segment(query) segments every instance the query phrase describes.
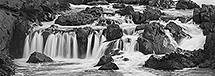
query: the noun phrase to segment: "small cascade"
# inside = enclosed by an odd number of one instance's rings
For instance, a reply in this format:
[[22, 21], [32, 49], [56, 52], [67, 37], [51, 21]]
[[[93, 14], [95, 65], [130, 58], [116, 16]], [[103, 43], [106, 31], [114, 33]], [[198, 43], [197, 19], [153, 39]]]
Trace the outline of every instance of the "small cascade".
[[31, 54], [29, 53], [30, 51], [29, 52], [30, 49], [29, 36], [28, 34], [25, 39], [25, 43], [24, 48], [23, 58], [27, 58], [28, 56], [29, 55]]
[[93, 33], [91, 33], [88, 37], [87, 52], [86, 57], [86, 59], [88, 59], [92, 56], [91, 51], [92, 44], [91, 46], [92, 42], [93, 36]]

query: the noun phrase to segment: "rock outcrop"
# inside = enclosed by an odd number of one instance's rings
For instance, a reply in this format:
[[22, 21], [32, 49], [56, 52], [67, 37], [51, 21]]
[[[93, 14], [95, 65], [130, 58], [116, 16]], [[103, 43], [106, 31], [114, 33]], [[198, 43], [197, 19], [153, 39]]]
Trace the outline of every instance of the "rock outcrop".
[[215, 27], [214, 22], [215, 24], [215, 6], [213, 5], [207, 5], [203, 4], [202, 7], [203, 8], [194, 9], [193, 17], [193, 21], [198, 24], [200, 24], [200, 26], [203, 30], [203, 34], [205, 35], [209, 35], [211, 33], [215, 32], [215, 28], [213, 27]]
[[145, 63], [145, 66], [148, 67], [156, 69], [169, 70], [176, 70], [185, 68], [189, 68], [194, 67], [198, 65], [204, 61], [204, 55], [205, 57], [204, 50], [199, 49], [199, 50], [192, 51], [188, 51], [179, 49], [177, 49], [177, 51], [173, 53], [168, 54], [164, 54], [166, 55], [161, 57], [154, 55], [156, 56], [152, 55]]
[[194, 22], [198, 24], [200, 24], [204, 22], [210, 22], [215, 23], [215, 6], [213, 5], [208, 5], [202, 4], [202, 8], [198, 8], [194, 9], [193, 18]]
[[187, 37], [189, 35], [187, 34], [184, 32], [183, 33], [183, 28], [178, 25], [177, 24], [173, 22], [169, 22], [165, 27], [165, 29], [169, 30], [171, 32], [169, 33], [173, 33], [172, 34], [175, 39], [175, 41], [179, 43], [179, 41], [183, 38]]
[[191, 0], [179, 0], [177, 4], [176, 5], [176, 9], [189, 9], [200, 8], [200, 6], [196, 3]]
[[79, 51], [78, 54], [79, 58], [86, 58], [84, 57], [87, 56], [82, 54], [86, 54], [87, 48], [88, 38], [87, 38], [92, 32], [93, 34], [93, 29], [89, 27], [85, 27], [83, 28], [79, 28], [75, 30], [77, 35], [78, 47], [79, 47], [78, 50]]
[[100, 58], [99, 62], [95, 65], [95, 67], [98, 66], [102, 66], [98, 69], [101, 70], [118, 70], [119, 69], [117, 65], [114, 63], [112, 62], [114, 61], [112, 57], [110, 56], [112, 55], [104, 55]]
[[162, 13], [161, 12], [158, 8], [147, 6], [146, 5], [146, 9], [142, 12], [144, 13], [140, 13], [139, 11], [136, 12], [132, 6], [126, 6], [126, 7], [116, 11], [115, 12], [123, 16], [126, 16], [124, 15], [128, 16], [132, 16], [132, 19], [135, 24], [138, 24], [145, 23], [150, 20], [159, 20], [159, 18], [160, 18]]
[[135, 29], [137, 30], [141, 30], [141, 29], [145, 31], [141, 33], [141, 37], [139, 37], [137, 41], [139, 45], [139, 51], [143, 53], [144, 54], [153, 54], [151, 53], [159, 54], [163, 54], [172, 52], [174, 48], [173, 45], [171, 45], [169, 38], [165, 35], [164, 30], [164, 29], [163, 25], [162, 25], [158, 23], [153, 23], [149, 24], [141, 25], [142, 26]]
[[105, 34], [107, 41], [109, 41], [121, 38], [123, 35], [123, 34], [122, 30], [118, 24], [112, 24], [108, 26], [107, 27], [107, 31], [106, 29]]
[[58, 19], [54, 22], [57, 24], [59, 24], [63, 26], [77, 26], [81, 25], [90, 24], [92, 23], [100, 17], [103, 13], [103, 8], [99, 7], [95, 7], [89, 8], [87, 7], [86, 9], [79, 12], [71, 12], [67, 14], [63, 14], [62, 16], [58, 17]]
[[10, 57], [9, 58], [7, 51], [8, 53], [8, 49], [3, 49], [1, 50], [0, 51], [0, 76], [13, 76], [15, 73], [15, 65]]
[[26, 63], [38, 63], [49, 62], [53, 62], [53, 60], [49, 57], [44, 54], [37, 52], [33, 52], [30, 56]]

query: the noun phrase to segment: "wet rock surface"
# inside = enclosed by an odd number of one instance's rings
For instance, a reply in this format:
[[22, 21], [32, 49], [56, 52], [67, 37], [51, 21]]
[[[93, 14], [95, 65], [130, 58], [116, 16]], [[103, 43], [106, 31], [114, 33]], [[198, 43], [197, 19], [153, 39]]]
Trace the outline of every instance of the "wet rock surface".
[[121, 8], [125, 8], [126, 7], [125, 4], [121, 3], [117, 3], [113, 5], [113, 8], [120, 9]]
[[101, 70], [118, 70], [119, 69], [117, 65], [114, 63], [107, 63], [103, 65], [98, 69]]
[[161, 54], [168, 53], [173, 51], [172, 49], [172, 45], [171, 45], [167, 36], [165, 35], [163, 25], [161, 25], [158, 23], [152, 23], [150, 24], [142, 25], [142, 27], [137, 29], [140, 29], [138, 30], [142, 29], [145, 31], [141, 33], [141, 37], [139, 37], [137, 41], [139, 45], [139, 51], [143, 53], [144, 54], [152, 54], [154, 52], [156, 54]]
[[122, 29], [120, 28], [118, 24], [112, 24], [108, 26], [107, 25], [107, 30], [105, 31], [105, 35], [107, 40], [105, 41], [109, 41], [121, 38], [123, 35]]
[[2, 49], [0, 53], [0, 76], [11, 76], [15, 74], [15, 65], [12, 60], [8, 55], [8, 53], [7, 55], [8, 49]]
[[99, 0], [97, 1], [92, 1], [87, 3], [87, 5], [108, 5], [109, 3], [105, 0]]
[[213, 5], [207, 5], [203, 4], [202, 7], [203, 8], [195, 9], [194, 8], [193, 18], [194, 22], [198, 24], [200, 24], [200, 28], [204, 29], [203, 30], [203, 34], [206, 35], [207, 35], [214, 32], [215, 30], [214, 31], [215, 24], [214, 26], [215, 20], [214, 21], [215, 17], [215, 12], [214, 14], [215, 10], [215, 6]]
[[167, 8], [172, 8], [172, 7], [174, 4], [173, 0], [148, 0], [148, 5], [157, 7], [162, 8], [169, 9]]
[[94, 7], [90, 8], [86, 8], [86, 9], [79, 12], [71, 12], [68, 14], [64, 14], [58, 18], [55, 22], [57, 24], [59, 24], [63, 26], [77, 26], [81, 25], [90, 24], [92, 23], [100, 17], [103, 13], [103, 8], [99, 7]]
[[215, 12], [214, 14], [215, 10], [215, 6], [213, 5], [208, 5], [202, 4], [202, 6], [203, 7], [194, 9], [193, 18], [194, 22], [198, 24], [200, 24], [204, 22], [210, 22], [215, 23]]
[[177, 4], [176, 5], [176, 9], [189, 9], [200, 8], [200, 6], [196, 3], [191, 0], [179, 0]]
[[100, 66], [104, 65], [108, 63], [112, 63], [114, 61], [112, 57], [110, 56], [112, 55], [104, 55], [100, 58], [99, 62], [94, 66]]
[[86, 58], [84, 57], [87, 56], [82, 54], [86, 54], [87, 50], [86, 52], [87, 48], [87, 44], [88, 40], [87, 38], [93, 31], [93, 29], [89, 27], [84, 27], [86, 28], [80, 28], [76, 29], [77, 38], [78, 44], [79, 49], [78, 47], [79, 53], [78, 51], [79, 55], [78, 53], [79, 58]]
[[134, 8], [131, 6], [126, 6], [126, 7], [121, 9], [117, 11], [114, 12], [118, 13], [123, 16], [128, 15], [132, 15], [130, 14], [134, 13]]
[[173, 22], [168, 23], [165, 27], [165, 29], [166, 29], [170, 31], [171, 34], [172, 32], [173, 37], [174, 37], [176, 42], [178, 42], [183, 38], [187, 37], [189, 35], [187, 34], [184, 32], [183, 33], [183, 28], [175, 23]]
[[156, 56], [152, 55], [149, 59], [148, 61], [147, 59], [145, 66], [148, 67], [156, 69], [169, 70], [176, 70], [186, 68], [190, 68], [194, 67], [198, 65], [204, 61], [204, 50], [198, 49], [200, 50], [191, 51], [193, 52], [189, 51], [184, 50], [186, 51], [184, 51], [180, 49], [177, 49], [177, 52], [172, 53], [168, 54], [165, 54], [165, 56], [161, 56], [161, 57], [154, 55]]
[[53, 60], [49, 57], [44, 54], [37, 52], [33, 52], [30, 56], [26, 63], [38, 63], [49, 62], [53, 62]]

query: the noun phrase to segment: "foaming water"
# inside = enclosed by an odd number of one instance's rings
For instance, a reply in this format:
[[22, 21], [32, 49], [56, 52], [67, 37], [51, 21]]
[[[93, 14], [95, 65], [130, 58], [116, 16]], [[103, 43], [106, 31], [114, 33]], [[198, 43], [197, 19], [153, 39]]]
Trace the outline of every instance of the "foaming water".
[[[123, 73], [126, 76], [153, 76], [154, 74], [144, 71], [136, 69], [142, 66], [145, 62], [151, 55], [144, 55], [138, 51], [139, 47], [137, 43], [137, 39], [139, 36], [135, 29], [139, 25], [134, 23], [130, 17], [121, 16], [116, 14], [115, 16], [104, 15], [104, 18], [114, 20], [118, 22], [124, 33], [122, 38], [115, 40], [107, 42], [105, 37], [102, 33], [106, 26], [96, 26], [97, 21], [93, 22], [95, 23], [78, 26], [61, 26], [57, 24], [54, 24], [54, 21], [48, 22], [42, 22], [43, 26], [37, 26], [32, 30], [32, 34], [27, 35], [25, 40], [25, 44], [23, 56], [24, 59], [15, 60], [16, 64], [23, 66], [21, 69], [25, 69], [30, 68], [30, 70], [37, 70], [42, 68], [43, 70], [36, 73], [42, 74], [59, 73], [71, 73], [71, 72], [87, 70], [92, 69], [98, 69], [98, 67], [93, 67], [98, 61], [101, 56], [104, 55], [105, 51], [109, 44], [115, 41], [113, 49], [119, 50], [124, 53], [113, 57], [115, 62], [119, 67], [118, 71]], [[187, 50], [191, 50], [202, 48], [205, 42], [205, 36], [203, 36], [202, 31], [197, 25], [192, 23], [192, 21], [187, 23], [182, 23], [176, 20], [171, 22], [174, 22], [183, 28], [183, 31], [190, 35], [191, 37], [187, 37], [181, 40], [179, 44], [175, 41], [171, 34], [168, 30], [164, 30], [174, 48], [175, 49], [179, 47]], [[77, 35], [75, 31], [59, 32], [53, 32], [49, 35], [47, 39], [45, 45], [42, 45], [45, 41], [43, 41], [42, 31], [39, 30], [49, 29], [51, 25], [57, 26], [56, 30], [70, 30], [75, 28], [79, 28], [90, 27], [97, 30], [90, 34], [87, 38], [88, 40], [86, 53], [81, 55], [86, 55], [85, 58], [79, 58], [78, 42], [77, 41]], [[29, 64], [25, 62], [30, 55], [33, 51], [37, 51], [45, 54], [53, 58], [55, 62], [50, 63], [38, 64]], [[72, 5], [71, 8], [76, 9], [83, 9], [90, 6], [84, 5]], [[102, 7], [110, 10], [105, 11], [109, 11], [116, 10], [109, 6], [105, 6], [99, 5]], [[144, 6], [134, 6], [135, 10], [141, 10]], [[156, 21], [165, 26], [170, 22]], [[188, 14], [185, 11], [182, 15], [191, 15], [191, 11], [188, 11]], [[128, 61], [124, 61], [123, 58], [128, 58]], [[176, 11], [175, 15], [178, 13], [182, 13]], [[163, 10], [166, 11], [174, 11], [172, 10]]]

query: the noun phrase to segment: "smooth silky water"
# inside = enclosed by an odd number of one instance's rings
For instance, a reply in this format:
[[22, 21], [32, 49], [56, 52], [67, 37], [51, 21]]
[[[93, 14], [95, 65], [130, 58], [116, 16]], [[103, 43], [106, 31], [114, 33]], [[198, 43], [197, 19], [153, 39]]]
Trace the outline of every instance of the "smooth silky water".
[[[99, 58], [103, 55], [105, 50], [110, 42], [103, 42], [106, 40], [102, 33], [102, 32], [105, 27], [99, 26], [95, 26], [96, 23], [79, 26], [61, 26], [53, 23], [55, 21], [47, 22], [42, 22], [43, 26], [36, 26], [32, 29], [32, 33], [26, 36], [24, 49], [23, 58], [14, 60], [14, 61], [18, 66], [16, 72], [16, 76], [30, 75], [41, 76], [80, 76], [110, 76], [141, 76], [172, 75], [180, 75], [187, 74], [190, 69], [178, 70], [180, 71], [171, 72], [161, 71], [143, 67], [142, 66], [145, 62], [151, 55], [143, 55], [142, 53], [138, 52], [137, 39], [139, 35], [138, 32], [135, 32], [135, 28], [138, 24], [134, 24], [132, 20], [128, 18], [117, 15], [111, 16], [103, 15], [107, 18], [116, 20], [120, 22], [120, 26], [123, 30], [124, 34], [121, 40], [116, 40], [116, 43], [114, 45], [114, 49], [121, 49], [125, 53], [121, 55], [114, 56], [114, 61], [118, 66], [120, 70], [112, 71], [104, 71], [96, 70], [100, 67], [92, 67], [98, 62]], [[203, 48], [205, 41], [206, 37], [202, 35], [202, 30], [195, 24], [191, 21], [187, 23], [182, 23], [177, 20], [171, 22], [174, 22], [182, 27], [184, 32], [188, 33], [192, 38], [183, 38], [178, 44], [170, 35], [169, 31], [165, 30], [166, 35], [168, 36], [172, 44], [175, 48], [179, 47], [186, 50], [191, 50]], [[78, 43], [76, 37], [77, 36], [75, 32], [59, 32], [50, 34], [47, 39], [45, 45], [42, 35], [42, 30], [51, 26], [52, 25], [58, 26], [58, 29], [68, 30], [69, 29], [87, 27], [85, 26], [91, 27], [94, 29], [100, 29], [100, 31], [96, 31], [92, 33], [87, 37], [88, 41], [87, 46], [87, 51], [84, 55], [86, 56], [83, 58], [79, 58], [78, 49]], [[34, 51], [40, 52], [45, 54], [52, 58], [55, 62], [47, 63], [41, 63], [35, 64], [29, 63], [25, 63], [30, 55]], [[93, 6], [79, 5], [71, 5], [71, 8], [74, 9], [76, 8], [80, 10], [84, 9], [86, 7], [91, 7]], [[107, 11], [113, 11], [116, 10], [112, 8], [111, 5], [105, 6], [101, 5], [98, 7], [102, 7]], [[174, 12], [171, 14], [182, 12], [172, 9], [168, 10], [161, 10], [167, 12]], [[139, 11], [145, 7], [143, 6], [134, 6], [135, 10]], [[191, 9], [186, 11], [188, 12], [181, 14], [184, 15], [192, 15]], [[164, 25], [164, 26], [170, 22], [156, 21], [160, 23]], [[121, 57], [128, 58], [130, 61], [123, 61]], [[127, 39], [130, 39], [130, 42], [127, 42]], [[211, 72], [206, 71], [209, 75]], [[199, 72], [201, 72], [209, 69], [206, 69]], [[120, 42], [122, 40], [123, 44]], [[191, 68], [192, 70], [196, 68]], [[123, 47], [120, 46], [123, 45]]]

